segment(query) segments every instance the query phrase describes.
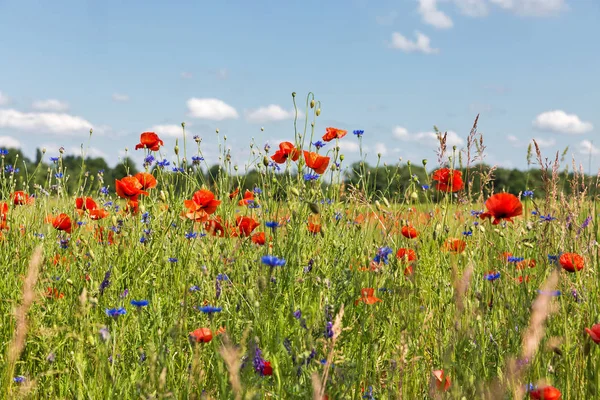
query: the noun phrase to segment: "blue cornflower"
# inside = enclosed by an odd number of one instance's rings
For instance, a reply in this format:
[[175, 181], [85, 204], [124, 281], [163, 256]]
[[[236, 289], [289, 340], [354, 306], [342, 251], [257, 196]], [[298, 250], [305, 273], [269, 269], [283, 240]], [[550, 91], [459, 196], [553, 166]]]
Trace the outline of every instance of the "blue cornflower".
[[202, 290], [196, 285], [194, 285], [190, 287], [189, 291], [192, 292], [196, 292]]
[[108, 309], [105, 310], [106, 314], [110, 317], [116, 318], [120, 315], [124, 315], [127, 313], [126, 312], [125, 308], [121, 307], [120, 308], [116, 308]]
[[388, 256], [393, 253], [392, 249], [388, 247], [382, 247], [380, 248], [379, 248], [376, 255], [373, 260], [377, 263], [379, 263], [383, 262], [388, 265]]
[[192, 163], [196, 165], [198, 165], [202, 162], [200, 161], [204, 161], [204, 158], [200, 156], [192, 156]]
[[421, 186], [422, 188], [422, 190], [429, 190], [430, 186], [426, 184], [425, 184]]
[[15, 173], [15, 174], [19, 172], [19, 168], [15, 168], [11, 165], [10, 164], [5, 166], [5, 172], [8, 173]]
[[260, 204], [259, 204], [253, 200], [247, 200], [247, 207], [251, 209], [256, 209], [261, 207]]
[[540, 220], [542, 221], [549, 222], [556, 219], [557, 218], [553, 217], [549, 214], [547, 215], [540, 215]]
[[228, 281], [230, 280], [228, 276], [225, 274], [221, 273], [217, 275], [216, 279], [220, 281]]
[[507, 262], [514, 263], [516, 263], [524, 260], [524, 257], [520, 257], [508, 256], [507, 258]]
[[150, 221], [150, 216], [149, 212], [144, 212], [141, 216], [141, 222], [145, 224], [148, 224]]
[[300, 309], [299, 309], [293, 312], [293, 314], [294, 318], [299, 319], [301, 318], [302, 314]]
[[550, 253], [547, 257], [549, 262], [555, 264], [558, 262], [559, 256], [557, 255], [550, 255]]
[[477, 217], [479, 217], [483, 212], [484, 211], [480, 211], [472, 210], [470, 212], [472, 216]]
[[523, 198], [524, 197], [528, 197], [533, 198], [534, 192], [531, 190], [527, 190], [522, 193]]
[[353, 133], [356, 137], [360, 137], [359, 138], [363, 136], [364, 132], [364, 130], [354, 130]]
[[325, 334], [325, 338], [332, 338], [334, 334], [333, 329], [333, 323], [330, 321], [329, 320], [326, 324]]
[[491, 272], [489, 273], [484, 275], [484, 278], [489, 281], [493, 281], [500, 278], [501, 275], [500, 272]]
[[207, 306], [197, 307], [197, 310], [207, 314], [211, 314], [221, 312], [222, 310], [222, 308], [221, 307], [217, 307], [208, 305]]
[[130, 304], [138, 308], [147, 306], [149, 303], [149, 301], [147, 300], [132, 300], [131, 299]]
[[259, 195], [263, 193], [263, 192], [260, 188], [256, 187], [254, 187], [253, 192], [257, 195]]
[[197, 238], [198, 234], [199, 233], [193, 232], [189, 232], [185, 234], [186, 239], [193, 239]]
[[109, 188], [107, 187], [102, 187], [100, 190], [101, 193], [105, 195], [108, 195], [109, 193]]
[[304, 180], [307, 181], [311, 181], [316, 180], [320, 177], [318, 176], [320, 175], [316, 174], [306, 173], [308, 174], [304, 174]]
[[538, 215], [538, 212], [534, 210], [535, 211], [531, 211], [531, 214], [534, 215]]
[[274, 221], [269, 221], [265, 223], [265, 226], [272, 229], [275, 229], [280, 226], [279, 225], [278, 222]]
[[100, 294], [102, 295], [106, 289], [110, 286], [111, 282], [110, 280], [111, 274], [111, 268], [109, 268], [105, 274], [104, 278], [100, 285], [99, 290]]
[[269, 266], [273, 267], [280, 266], [284, 266], [286, 262], [286, 260], [282, 258], [281, 259], [275, 256], [270, 255], [266, 255], [261, 258], [262, 263]]
[[174, 263], [178, 262], [178, 258], [170, 257], [168, 260], [169, 262]]
[[122, 298], [126, 298], [128, 296], [129, 292], [130, 291], [126, 288], [120, 296]]
[[312, 143], [316, 148], [318, 150], [325, 146], [327, 144], [323, 142], [319, 140], [319, 141]]
[[61, 179], [63, 178], [63, 174], [61, 171], [60, 173], [56, 173], [55, 176], [57, 179]]
[[58, 162], [59, 158], [60, 157], [50, 157], [50, 161], [54, 163]]
[[369, 386], [368, 389], [362, 397], [364, 399], [374, 400], [375, 398], [373, 394], [373, 390], [372, 386]]
[[552, 296], [559, 296], [562, 294], [560, 290], [548, 291], [537, 290], [538, 293], [540, 294]]
[[13, 378], [13, 381], [16, 383], [22, 383], [27, 379], [23, 376], [17, 376]]
[[472, 236], [473, 232], [471, 231], [464, 231], [462, 234], [465, 236]]
[[155, 157], [152, 155], [150, 154], [144, 158], [144, 164], [150, 165], [155, 161]]
[[161, 161], [157, 161], [156, 164], [158, 167], [163, 168], [170, 165], [170, 162], [168, 160], [164, 159]]
[[4, 156], [9, 154], [9, 151], [6, 149], [0, 149], [0, 155]]
[[180, 167], [172, 167], [172, 172], [181, 172], [181, 173], [185, 172], [184, 168]]
[[269, 161], [268, 167], [272, 168], [277, 171], [280, 171], [281, 169], [279, 165], [280, 164], [278, 164], [273, 161]]
[[139, 241], [140, 241], [140, 243], [144, 244], [147, 240], [145, 236], [142, 236]]

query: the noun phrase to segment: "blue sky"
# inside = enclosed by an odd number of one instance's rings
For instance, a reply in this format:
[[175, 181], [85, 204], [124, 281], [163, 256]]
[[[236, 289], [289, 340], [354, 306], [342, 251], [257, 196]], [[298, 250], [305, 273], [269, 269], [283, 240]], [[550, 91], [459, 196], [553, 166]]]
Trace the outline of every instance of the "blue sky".
[[[379, 152], [384, 162], [436, 160], [433, 125], [447, 132], [450, 142], [462, 149], [476, 114], [480, 113], [479, 129], [487, 146], [486, 162], [500, 166], [526, 168], [526, 146], [535, 137], [548, 157], [569, 146], [569, 165], [572, 156], [587, 169], [591, 153], [593, 173], [600, 167], [600, 44], [600, 2], [593, 0], [370, 0], [280, 2], [276, 1], [59, 1], [0, 0], [0, 30], [2, 58], [0, 65], [0, 146], [19, 146], [32, 157], [36, 147], [48, 148], [47, 157], [55, 154], [61, 145], [70, 153], [79, 153], [82, 142], [90, 155], [102, 155], [113, 165], [128, 151], [138, 161], [143, 152], [133, 150], [141, 132], [154, 129], [165, 141], [165, 156], [172, 159], [175, 137], [182, 137], [179, 124], [185, 120], [190, 137], [200, 135], [207, 160], [217, 161], [217, 128], [226, 138], [235, 162], [242, 166], [249, 160], [251, 138], [259, 145], [293, 139], [291, 92], [296, 91], [301, 105], [310, 90], [323, 105], [315, 130], [321, 135], [327, 126], [365, 130], [363, 141], [368, 161], [375, 164]], [[340, 141], [347, 161], [359, 159], [356, 137], [350, 135]], [[90, 126], [96, 132], [88, 141]]]

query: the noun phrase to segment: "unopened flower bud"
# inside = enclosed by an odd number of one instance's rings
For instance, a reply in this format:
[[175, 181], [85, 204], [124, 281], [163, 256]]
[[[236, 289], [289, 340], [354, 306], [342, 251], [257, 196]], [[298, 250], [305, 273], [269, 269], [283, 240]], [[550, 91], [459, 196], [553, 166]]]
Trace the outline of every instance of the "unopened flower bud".
[[318, 108], [315, 113], [317, 115], [315, 116], [320, 116], [321, 112], [321, 110], [322, 109]]
[[218, 134], [219, 133], [219, 129], [216, 129], [216, 133]]
[[269, 163], [269, 161], [267, 157], [265, 155], [263, 158], [263, 165], [266, 167], [268, 167]]
[[343, 161], [345, 157], [344, 157], [343, 153], [341, 156], [340, 154], [340, 161]]
[[423, 159], [422, 162], [423, 166], [426, 166], [428, 161], [426, 160], [428, 159]]
[[290, 192], [295, 195], [297, 196], [301, 195], [300, 194], [297, 188], [294, 187], [290, 189]]
[[313, 100], [311, 100], [310, 105], [311, 110], [313, 107], [314, 109], [315, 103], [315, 101]]
[[181, 124], [182, 128], [185, 128], [185, 122], [182, 122]]
[[296, 92], [292, 92], [292, 97], [295, 98], [296, 96]]

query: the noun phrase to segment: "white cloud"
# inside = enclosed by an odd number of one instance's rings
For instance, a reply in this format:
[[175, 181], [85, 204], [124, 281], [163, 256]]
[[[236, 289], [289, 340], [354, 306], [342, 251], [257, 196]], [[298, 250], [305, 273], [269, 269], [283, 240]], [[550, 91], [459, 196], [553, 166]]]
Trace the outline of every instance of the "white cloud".
[[8, 128], [39, 133], [52, 133], [62, 135], [75, 135], [87, 133], [94, 127], [90, 122], [81, 117], [63, 113], [26, 113], [11, 109], [2, 109], [0, 112], [0, 128]]
[[180, 75], [182, 79], [189, 79], [193, 78], [193, 74], [190, 72], [185, 72], [185, 71], [180, 74]]
[[355, 141], [350, 141], [346, 140], [344, 141], [340, 141], [339, 144], [340, 150], [343, 152], [353, 153], [358, 152], [360, 148], [359, 144]]
[[10, 103], [10, 98], [6, 95], [1, 92], [0, 93], [0, 106], [2, 106], [6, 105]]
[[488, 15], [488, 6], [485, 0], [454, 0], [454, 2], [460, 10], [462, 14], [471, 17], [482, 17]]
[[567, 6], [565, 0], [489, 0], [493, 3], [509, 11], [516, 13], [517, 15], [541, 17], [553, 15], [567, 9]]
[[112, 97], [113, 101], [118, 102], [128, 102], [130, 99], [128, 95], [126, 94], [117, 93], [113, 93]]
[[[439, 144], [438, 135], [434, 132], [425, 132], [411, 133], [404, 127], [398, 126], [394, 128], [393, 133], [394, 137], [407, 142], [414, 142], [433, 147], [437, 147]], [[464, 145], [464, 140], [454, 131], [448, 131], [441, 134], [447, 133], [446, 140], [447, 147], [460, 146]]]
[[598, 155], [600, 154], [600, 150], [598, 147], [594, 146], [592, 142], [588, 140], [584, 140], [579, 143], [578, 148], [580, 154], [585, 155]]
[[227, 119], [237, 119], [239, 116], [235, 108], [218, 99], [212, 98], [190, 98], [187, 102], [187, 106], [191, 117], [210, 120], [221, 121]]
[[38, 147], [46, 150], [45, 156], [49, 157], [53, 157], [59, 154], [59, 149], [62, 147], [65, 155], [82, 156], [83, 151], [84, 156], [94, 158], [100, 157], [108, 160], [109, 158], [107, 154], [99, 149], [94, 147], [90, 147], [88, 148], [75, 145], [68, 146], [61, 146], [60, 144], [52, 143], [46, 143]]
[[32, 103], [32, 108], [36, 110], [42, 111], [59, 112], [64, 112], [69, 109], [69, 105], [56, 99], [49, 99], [47, 100], [37, 100]]
[[395, 31], [392, 35], [392, 41], [390, 47], [394, 49], [398, 49], [408, 53], [413, 52], [420, 52], [426, 54], [435, 54], [439, 52], [439, 49], [431, 47], [430, 38], [420, 32], [416, 31], [415, 33], [416, 37], [416, 41], [412, 41], [401, 34]]
[[148, 131], [155, 132], [161, 137], [174, 137], [179, 138], [183, 136], [183, 129], [181, 125], [171, 124], [165, 125], [155, 125], [151, 127]]
[[12, 148], [21, 148], [21, 143], [16, 139], [10, 136], [0, 136], [0, 148], [7, 148], [5, 149]]
[[534, 139], [540, 148], [552, 147], [553, 146], [557, 143], [556, 142], [554, 139], [552, 139], [534, 138]]
[[593, 125], [589, 122], [584, 122], [576, 114], [568, 114], [562, 110], [546, 111], [538, 115], [533, 122], [533, 127], [539, 130], [567, 134], [582, 134], [590, 131], [593, 129]]
[[[293, 119], [295, 116], [295, 110], [284, 110], [281, 106], [272, 104], [270, 105], [246, 112], [246, 118], [249, 122], [256, 123], [262, 123], [267, 122], [280, 121], [288, 119]], [[298, 111], [298, 117], [301, 117], [301, 113]]]
[[439, 29], [447, 29], [452, 27], [453, 23], [451, 19], [444, 13], [437, 8], [437, 0], [419, 0], [419, 8], [418, 10], [422, 17], [424, 22], [435, 27]]

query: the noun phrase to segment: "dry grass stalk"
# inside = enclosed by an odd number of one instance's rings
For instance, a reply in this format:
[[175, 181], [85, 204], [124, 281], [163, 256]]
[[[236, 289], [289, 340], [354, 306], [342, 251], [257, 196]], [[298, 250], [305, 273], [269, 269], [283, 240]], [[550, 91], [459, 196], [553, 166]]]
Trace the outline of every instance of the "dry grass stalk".
[[550, 293], [556, 288], [559, 276], [559, 272], [555, 269], [540, 290], [540, 293], [532, 304], [532, 312], [529, 325], [523, 336], [522, 347], [519, 362], [513, 359], [508, 362], [504, 383], [497, 380], [485, 394], [485, 399], [494, 399], [503, 398], [507, 388], [507, 384], [511, 386], [513, 391], [513, 398], [517, 399], [521, 399], [525, 393], [525, 389], [521, 383], [522, 378], [529, 362], [533, 359], [543, 337], [545, 332], [544, 324], [548, 316], [552, 312], [551, 305], [551, 301], [553, 297]]
[[322, 394], [321, 396], [322, 390], [321, 382], [317, 372], [313, 372], [312, 376], [311, 376], [313, 391], [313, 400], [321, 400], [322, 398]]
[[332, 327], [333, 335], [331, 339], [331, 347], [328, 354], [327, 359], [321, 382], [321, 388], [319, 391], [319, 399], [322, 399], [325, 393], [326, 385], [328, 379], [330, 367], [334, 357], [334, 353], [335, 345], [340, 334], [342, 330], [342, 320], [344, 313], [344, 306], [343, 303], [336, 317]]
[[21, 354], [25, 346], [28, 324], [27, 315], [36, 297], [34, 289], [37, 282], [39, 271], [43, 258], [42, 251], [42, 247], [38, 246], [34, 251], [29, 263], [27, 274], [24, 281], [23, 291], [21, 304], [15, 312], [16, 328], [12, 339], [8, 347], [8, 360], [6, 372], [7, 385], [5, 387], [12, 388], [12, 378], [14, 375], [15, 365]]
[[218, 351], [225, 361], [233, 391], [235, 395], [235, 399], [238, 400], [242, 398], [242, 387], [239, 374], [241, 362], [240, 352], [231, 344], [227, 335], [225, 333], [223, 341], [223, 345]]

